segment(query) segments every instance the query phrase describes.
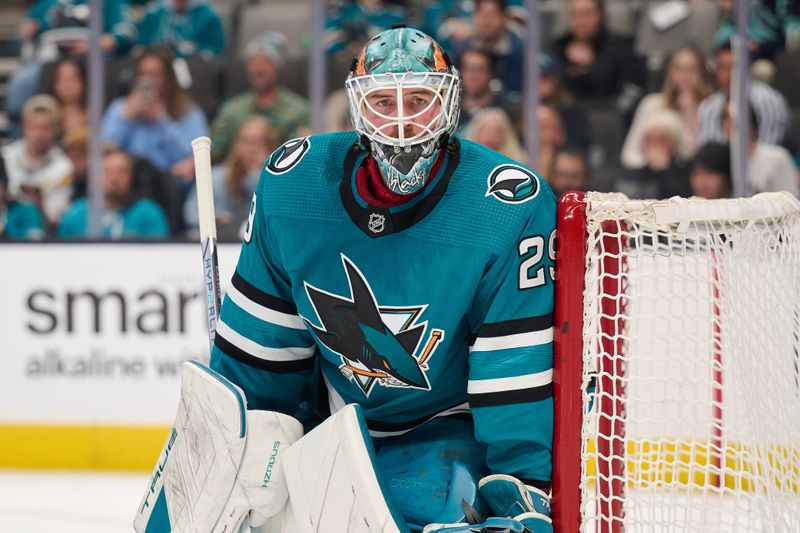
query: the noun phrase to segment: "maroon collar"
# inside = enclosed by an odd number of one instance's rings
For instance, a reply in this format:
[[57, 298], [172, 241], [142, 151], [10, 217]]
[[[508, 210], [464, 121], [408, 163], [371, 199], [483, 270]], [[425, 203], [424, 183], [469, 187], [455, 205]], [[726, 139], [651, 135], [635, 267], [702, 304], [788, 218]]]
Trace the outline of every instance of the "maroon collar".
[[[376, 161], [372, 155], [368, 155], [364, 160], [357, 172], [356, 179], [356, 184], [358, 192], [362, 199], [371, 205], [386, 208], [395, 207], [404, 203], [417, 196], [424, 191], [425, 187], [414, 193], [407, 195], [398, 194], [388, 189], [383, 179]], [[441, 166], [444, 159], [444, 151], [442, 151], [430, 172], [429, 176], [435, 176]]]

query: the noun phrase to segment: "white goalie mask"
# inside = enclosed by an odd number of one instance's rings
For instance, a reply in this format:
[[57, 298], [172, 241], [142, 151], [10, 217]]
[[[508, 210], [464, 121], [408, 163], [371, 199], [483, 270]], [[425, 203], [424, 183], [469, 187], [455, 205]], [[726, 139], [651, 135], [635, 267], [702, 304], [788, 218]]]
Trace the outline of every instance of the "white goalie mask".
[[367, 140], [388, 188], [396, 194], [412, 194], [424, 186], [444, 144], [457, 126], [460, 109], [461, 82], [459, 73], [451, 64], [435, 41], [423, 33], [413, 29], [399, 28], [383, 32], [366, 44], [346, 82], [350, 117], [356, 131]]

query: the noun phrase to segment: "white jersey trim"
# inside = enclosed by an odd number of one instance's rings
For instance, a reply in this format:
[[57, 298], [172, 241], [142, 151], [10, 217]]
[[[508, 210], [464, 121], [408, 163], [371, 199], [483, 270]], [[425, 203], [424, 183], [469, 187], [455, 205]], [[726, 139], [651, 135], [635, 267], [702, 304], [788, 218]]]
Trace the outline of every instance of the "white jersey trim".
[[481, 394], [534, 388], [544, 386], [553, 382], [553, 369], [542, 372], [513, 377], [478, 380], [472, 380], [468, 381], [468, 394]]
[[542, 330], [496, 337], [477, 337], [474, 343], [470, 348], [470, 352], [477, 351], [489, 351], [518, 348], [547, 344], [553, 341], [553, 328], [551, 327]]
[[308, 347], [290, 347], [272, 348], [263, 346], [252, 340], [247, 338], [235, 331], [223, 321], [219, 321], [217, 325], [217, 331], [222, 337], [233, 345], [250, 355], [264, 360], [280, 362], [294, 361], [306, 359], [313, 357], [315, 352], [315, 345]]
[[230, 285], [227, 290], [227, 294], [234, 303], [243, 310], [255, 317], [267, 322], [289, 328], [305, 330], [306, 327], [302, 319], [297, 315], [292, 315], [280, 312], [263, 306], [251, 300], [232, 285]]

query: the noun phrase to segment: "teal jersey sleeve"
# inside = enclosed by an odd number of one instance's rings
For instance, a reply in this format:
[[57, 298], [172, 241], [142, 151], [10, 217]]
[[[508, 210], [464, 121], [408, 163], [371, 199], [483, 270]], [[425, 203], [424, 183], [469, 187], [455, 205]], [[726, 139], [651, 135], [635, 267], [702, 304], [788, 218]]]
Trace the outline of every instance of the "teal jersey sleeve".
[[241, 387], [245, 392], [249, 408], [272, 410], [294, 415], [301, 401], [304, 387], [313, 370], [316, 346], [299, 315], [292, 297], [291, 285], [272, 235], [266, 215], [258, 200], [267, 174], [263, 173], [253, 200], [237, 267], [221, 307], [214, 346], [211, 353], [211, 367]]
[[550, 481], [553, 421], [552, 388], [553, 342], [555, 199], [549, 188], [545, 186], [531, 206], [530, 214], [512, 249], [498, 256], [487, 270], [480, 284], [474, 303], [470, 322], [477, 325], [470, 342], [468, 394], [478, 440], [487, 444], [487, 465], [493, 473], [509, 474], [530, 481], [546, 482]]

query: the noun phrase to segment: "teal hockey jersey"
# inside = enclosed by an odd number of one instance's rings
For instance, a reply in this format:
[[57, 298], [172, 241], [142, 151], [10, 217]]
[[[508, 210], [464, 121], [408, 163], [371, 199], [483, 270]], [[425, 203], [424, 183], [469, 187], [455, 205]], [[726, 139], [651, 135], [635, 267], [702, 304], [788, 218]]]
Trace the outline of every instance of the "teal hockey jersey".
[[489, 470], [543, 482], [551, 479], [553, 303], [555, 196], [543, 179], [512, 160], [472, 142], [455, 138], [447, 148], [439, 170], [420, 195], [395, 208], [372, 207], [359, 196], [355, 173], [367, 155], [354, 132], [318, 135], [289, 141], [269, 158], [254, 195], [238, 264], [221, 309], [210, 366], [244, 388], [250, 407], [296, 413], [313, 372], [320, 372], [326, 407], [333, 412], [350, 403], [360, 403], [373, 437], [389, 437], [407, 432], [436, 417], [472, 414], [477, 440], [486, 444]]

